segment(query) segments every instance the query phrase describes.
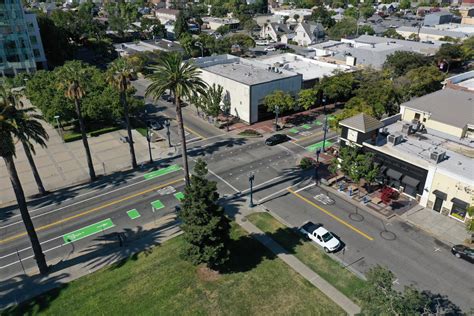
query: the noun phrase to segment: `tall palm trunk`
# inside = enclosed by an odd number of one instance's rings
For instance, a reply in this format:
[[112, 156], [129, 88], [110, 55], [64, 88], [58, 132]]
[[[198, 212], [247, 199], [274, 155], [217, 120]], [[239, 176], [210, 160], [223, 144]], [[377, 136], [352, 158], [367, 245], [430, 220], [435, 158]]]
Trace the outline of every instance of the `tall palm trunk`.
[[129, 143], [129, 148], [131, 159], [132, 168], [134, 169], [137, 168], [136, 156], [135, 155], [134, 146], [130, 121], [129, 116], [129, 109], [125, 94], [124, 92], [121, 92], [120, 95], [121, 102], [124, 110], [124, 115], [126, 124]]
[[41, 274], [46, 274], [48, 270], [47, 263], [35, 230], [34, 226], [27, 208], [26, 200], [24, 194], [16, 169], [12, 155], [10, 155], [3, 157], [5, 162], [18, 204], [22, 218], [24, 224], [31, 243], [37, 265]]
[[81, 132], [83, 144], [86, 152], [86, 156], [89, 170], [90, 178], [91, 181], [94, 181], [96, 178], [95, 172], [89, 147], [83, 118], [82, 116], [80, 104], [78, 99], [74, 99], [76, 113], [78, 117]]
[[40, 195], [45, 195], [46, 191], [44, 187], [40, 176], [35, 163], [30, 149], [26, 143], [22, 142], [23, 147], [25, 152], [25, 154], [29, 163], [38, 189]]
[[185, 181], [186, 185], [190, 185], [189, 171], [187, 155], [187, 147], [183, 121], [181, 107], [181, 101], [180, 97], [175, 94], [176, 112], [176, 116], [178, 124], [178, 129], [181, 140], [182, 153], [183, 163], [185, 175]]

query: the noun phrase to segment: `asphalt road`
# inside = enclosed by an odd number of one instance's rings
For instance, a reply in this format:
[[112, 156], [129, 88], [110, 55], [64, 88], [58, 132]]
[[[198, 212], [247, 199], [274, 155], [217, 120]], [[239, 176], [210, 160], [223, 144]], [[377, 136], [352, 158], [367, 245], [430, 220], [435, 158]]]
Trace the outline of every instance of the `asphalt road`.
[[[191, 167], [198, 157], [208, 162], [209, 177], [217, 182], [221, 196], [248, 195], [250, 173], [256, 177], [253, 183], [254, 201], [262, 201], [263, 205], [296, 227], [308, 220], [322, 223], [345, 243], [345, 249], [335, 254], [350, 268], [362, 273], [375, 264], [386, 265], [396, 274], [396, 286], [413, 284], [420, 289], [444, 295], [467, 311], [473, 305], [474, 280], [471, 264], [457, 259], [449, 253], [449, 249], [432, 237], [395, 218], [388, 221], [361, 210], [356, 211], [353, 206], [334, 195], [335, 205], [329, 206], [319, 205], [313, 198], [320, 188], [306, 186], [312, 183], [312, 171], [304, 172], [295, 167], [298, 159], [304, 155], [315, 155], [306, 148], [322, 140], [322, 128], [313, 126], [302, 133], [292, 135], [293, 141], [271, 147], [265, 146], [263, 139], [230, 139], [216, 128], [185, 112], [186, 127], [195, 132], [198, 139], [188, 138]], [[92, 184], [60, 191], [46, 198], [30, 202], [30, 211], [48, 261], [59, 258], [66, 260], [72, 252], [80, 252], [90, 246], [92, 242], [105, 236], [116, 236], [117, 232], [127, 233], [174, 211], [178, 201], [173, 194], [183, 191], [183, 174], [179, 170], [153, 178], [144, 175], [153, 170], [139, 170], [134, 172], [112, 175]], [[35, 266], [24, 227], [15, 208], [0, 209], [0, 281]], [[111, 220], [114, 226], [72, 243], [65, 242], [64, 235], [107, 219]], [[181, 165], [181, 157], [178, 155], [156, 163], [155, 168], [159, 170], [172, 165]], [[160, 100], [155, 116], [174, 115], [173, 107], [163, 105]], [[164, 207], [152, 213], [151, 202], [159, 199]], [[126, 212], [135, 208], [141, 216], [135, 219], [129, 217]], [[176, 134], [176, 127], [171, 130]]]

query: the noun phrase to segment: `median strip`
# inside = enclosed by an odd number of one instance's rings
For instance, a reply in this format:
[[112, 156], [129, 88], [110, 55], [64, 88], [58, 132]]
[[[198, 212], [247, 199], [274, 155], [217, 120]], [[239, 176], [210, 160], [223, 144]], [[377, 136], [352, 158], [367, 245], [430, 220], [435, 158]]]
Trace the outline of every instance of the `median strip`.
[[165, 168], [162, 168], [158, 170], [144, 174], [144, 178], [148, 180], [151, 179], [165, 175], [182, 169], [179, 165], [175, 164], [176, 165], [172, 165]]
[[115, 226], [110, 218], [107, 219], [90, 225], [82, 228], [78, 230], [63, 235], [64, 244], [68, 244], [82, 239], [98, 233], [102, 232]]

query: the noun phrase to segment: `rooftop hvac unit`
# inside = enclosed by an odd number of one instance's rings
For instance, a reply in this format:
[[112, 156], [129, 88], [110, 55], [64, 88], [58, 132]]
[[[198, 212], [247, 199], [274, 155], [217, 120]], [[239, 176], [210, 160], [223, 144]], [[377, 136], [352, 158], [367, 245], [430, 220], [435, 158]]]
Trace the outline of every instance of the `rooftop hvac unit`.
[[397, 135], [391, 134], [387, 136], [387, 143], [391, 144], [391, 145], [395, 146], [401, 143], [403, 138], [402, 135]]
[[430, 159], [436, 162], [437, 163], [439, 163], [445, 159], [446, 153], [447, 152], [443, 152], [433, 151], [430, 155]]
[[401, 132], [404, 134], [409, 135], [411, 132], [411, 124], [407, 123], [403, 124]]

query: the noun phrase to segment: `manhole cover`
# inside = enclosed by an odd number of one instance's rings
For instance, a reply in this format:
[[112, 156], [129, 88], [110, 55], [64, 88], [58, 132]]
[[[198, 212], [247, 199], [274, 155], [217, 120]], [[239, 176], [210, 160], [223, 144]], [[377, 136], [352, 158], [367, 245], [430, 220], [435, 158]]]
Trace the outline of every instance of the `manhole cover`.
[[390, 241], [392, 241], [396, 239], [397, 238], [395, 233], [385, 230], [387, 231], [384, 231], [380, 232], [380, 236], [384, 239]]
[[349, 213], [349, 218], [354, 221], [358, 222], [362, 222], [364, 219], [364, 218], [361, 214], [355, 213], [351, 213], [350, 215]]

